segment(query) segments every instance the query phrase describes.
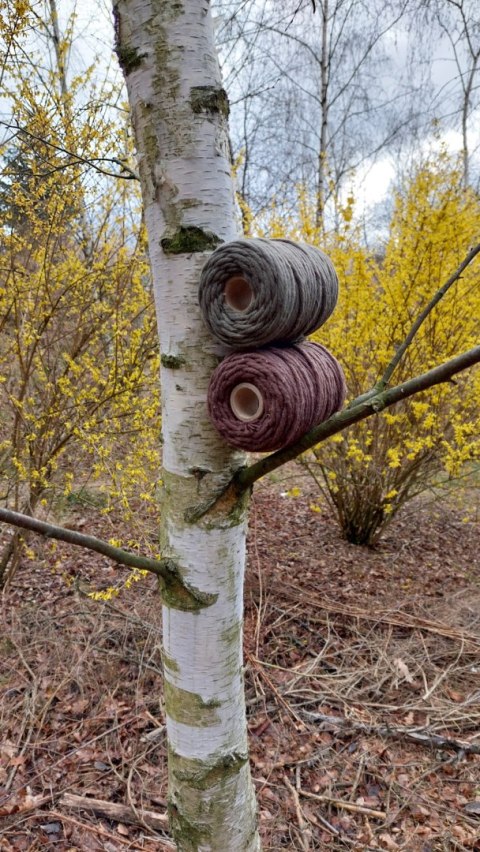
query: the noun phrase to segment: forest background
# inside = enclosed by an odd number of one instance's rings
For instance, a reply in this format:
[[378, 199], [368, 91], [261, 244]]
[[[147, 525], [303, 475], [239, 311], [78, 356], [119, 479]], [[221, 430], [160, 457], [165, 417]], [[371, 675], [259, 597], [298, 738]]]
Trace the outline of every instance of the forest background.
[[[110, 9], [105, 7], [105, 26], [65, 4], [17, 2], [2, 4], [2, 168], [0, 202], [3, 217], [0, 304], [0, 499], [5, 507], [44, 518], [61, 516], [72, 507], [93, 508], [106, 525], [111, 542], [157, 554], [151, 535], [158, 515], [157, 482], [160, 469], [158, 355], [139, 190], [125, 95], [111, 53]], [[237, 176], [239, 217], [246, 235], [285, 236], [319, 244], [334, 260], [340, 279], [341, 302], [321, 337], [345, 368], [350, 398], [375, 383], [421, 308], [466, 256], [479, 234], [480, 127], [479, 92], [480, 26], [473, 2], [325, 2], [309, 3], [217, 3], [216, 31], [231, 110], [232, 168]], [[303, 458], [282, 492], [292, 503], [305, 493], [312, 518], [329, 507], [349, 543], [374, 545], [404, 504], [419, 494], [478, 482], [480, 375], [477, 368], [421, 397], [340, 434]], [[476, 267], [472, 263], [426, 321], [399, 370], [399, 382], [473, 346], [478, 340], [480, 297]], [[32, 540], [18, 533], [2, 536], [0, 583], [12, 589], [21, 560], [37, 557]], [[91, 585], [91, 596], [108, 600], [143, 577], [135, 569], [116, 582]], [[44, 559], [67, 584], [71, 582], [52, 542], [43, 546]], [[460, 498], [464, 525], [478, 523], [478, 503]]]
[[[479, 230], [480, 111], [478, 107], [479, 32], [474, 6], [467, 3], [352, 3], [323, 3], [312, 17], [310, 5], [259, 3], [219, 4], [216, 10], [217, 35], [231, 107], [232, 166], [237, 176], [239, 207], [245, 235], [286, 236], [319, 244], [333, 257], [340, 279], [340, 305], [321, 337], [343, 364], [351, 397], [355, 397], [381, 374], [419, 310], [471, 249]], [[132, 492], [150, 508], [159, 461], [155, 334], [139, 196], [125, 94], [111, 55], [111, 17], [107, 6], [101, 24], [88, 10], [54, 4], [10, 4], [4, 18], [2, 207], [4, 214], [4, 285], [0, 294], [3, 336], [1, 357], [3, 501], [13, 509], [32, 512], [70, 494], [73, 487], [72, 459], [81, 457], [90, 482], [97, 482], [109, 508], [120, 505], [129, 519]], [[446, 386], [339, 436], [304, 461], [351, 542], [372, 543], [405, 500], [429, 487], [441, 469], [448, 478], [462, 474], [477, 455], [479, 371], [472, 371], [455, 386]], [[401, 380], [435, 364], [438, 351], [447, 357], [471, 347], [478, 336], [479, 293], [472, 267], [427, 320], [400, 369]], [[0, 578], [14, 562], [18, 536], [8, 540], [0, 557]]]

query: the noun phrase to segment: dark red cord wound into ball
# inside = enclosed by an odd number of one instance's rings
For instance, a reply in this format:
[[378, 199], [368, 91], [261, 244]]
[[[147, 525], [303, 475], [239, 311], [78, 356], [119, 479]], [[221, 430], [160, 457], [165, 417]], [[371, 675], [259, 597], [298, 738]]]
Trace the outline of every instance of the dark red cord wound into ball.
[[292, 444], [311, 428], [325, 420], [342, 407], [346, 392], [344, 374], [336, 359], [322, 345], [305, 342], [285, 348], [272, 348], [250, 353], [234, 353], [226, 357], [214, 371], [209, 385], [208, 396], [209, 415], [216, 429], [228, 444], [237, 448], [252, 451], [272, 451]]

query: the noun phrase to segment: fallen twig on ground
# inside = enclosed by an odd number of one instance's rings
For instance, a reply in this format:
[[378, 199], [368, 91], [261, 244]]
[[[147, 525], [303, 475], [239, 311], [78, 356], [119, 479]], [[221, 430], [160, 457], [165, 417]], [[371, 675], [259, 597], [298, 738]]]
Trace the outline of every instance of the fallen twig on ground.
[[297, 792], [304, 797], [313, 799], [317, 801], [323, 802], [334, 805], [337, 808], [343, 809], [348, 811], [362, 814], [380, 819], [386, 819], [387, 815], [385, 812], [376, 810], [363, 805], [357, 804], [352, 802], [348, 802], [325, 795], [321, 794], [315, 794], [305, 790], [301, 789]]
[[[110, 840], [126, 845], [130, 849], [135, 849], [140, 850], [144, 849], [144, 845], [140, 845], [131, 840], [131, 838], [124, 838], [119, 835], [115, 835], [96, 825], [79, 821], [74, 818], [59, 811], [49, 811], [48, 816], [62, 821], [67, 821], [74, 825], [78, 828], [97, 835], [105, 839]], [[158, 847], [159, 852], [160, 850], [175, 849], [174, 844], [162, 839], [162, 847]]]
[[265, 681], [279, 702], [293, 719], [300, 724], [304, 729], [308, 727], [305, 721], [297, 714], [286, 700], [281, 695], [264, 670], [263, 666], [261, 665], [261, 661], [258, 660], [251, 654], [245, 651], [245, 655], [248, 660]]
[[144, 824], [155, 830], [164, 830], [168, 825], [168, 816], [165, 814], [159, 814], [149, 811], [143, 810], [136, 813], [133, 808], [125, 805], [78, 795], [69, 793], [64, 793], [60, 799], [59, 804], [65, 807], [74, 809], [92, 811], [115, 821], [137, 825]]
[[354, 721], [335, 716], [330, 716], [323, 714], [304, 711], [305, 715], [313, 720], [344, 728], [384, 737], [396, 737], [406, 739], [428, 747], [443, 748], [466, 754], [480, 754], [480, 745], [435, 734], [427, 730], [419, 730], [381, 725], [372, 725]]
[[308, 830], [307, 824], [305, 822], [299, 799], [299, 795], [296, 789], [290, 782], [286, 776], [284, 776], [284, 781], [285, 785], [291, 794], [294, 802], [300, 834], [300, 842], [304, 852], [309, 852], [310, 846], [309, 839], [307, 834]]

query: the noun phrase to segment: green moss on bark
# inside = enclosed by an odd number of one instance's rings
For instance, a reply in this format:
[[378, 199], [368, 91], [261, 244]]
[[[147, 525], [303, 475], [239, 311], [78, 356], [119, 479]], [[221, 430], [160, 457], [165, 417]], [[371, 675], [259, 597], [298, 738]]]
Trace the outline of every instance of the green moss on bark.
[[[200, 848], [208, 848], [217, 852], [223, 852], [227, 849], [239, 849], [259, 850], [260, 846], [256, 834], [255, 802], [253, 794], [250, 799], [251, 810], [244, 815], [247, 824], [237, 823], [230, 825], [228, 841], [225, 835], [225, 822], [232, 822], [232, 809], [240, 779], [240, 772], [247, 772], [248, 757], [246, 751], [236, 750], [223, 755], [217, 759], [203, 760], [182, 757], [169, 748], [169, 762], [170, 784], [169, 813], [172, 832], [179, 849], [195, 852]], [[247, 825], [250, 830], [246, 839], [242, 836]]]
[[140, 66], [144, 58], [146, 58], [146, 54], [142, 54], [134, 47], [126, 43], [126, 39], [122, 32], [122, 21], [118, 7], [118, 3], [114, 2], [113, 7], [115, 38], [114, 48], [121, 68], [126, 77], [134, 70]]
[[173, 673], [179, 673], [179, 666], [177, 662], [171, 656], [167, 654], [163, 648], [161, 650], [161, 655], [163, 667]]
[[169, 354], [163, 353], [160, 358], [162, 366], [166, 368], [173, 369], [178, 369], [182, 367], [186, 364], [186, 359], [182, 356], [177, 356]]
[[165, 606], [184, 611], [195, 612], [214, 604], [218, 598], [217, 594], [204, 593], [185, 584], [180, 579], [176, 582], [162, 587], [161, 594], [162, 600]]
[[130, 74], [141, 65], [144, 58], [146, 58], [146, 54], [139, 53], [136, 49], [127, 45], [117, 45], [116, 52], [120, 66], [127, 77]]
[[210, 251], [214, 250], [222, 241], [219, 237], [211, 232], [202, 229], [196, 226], [181, 226], [173, 236], [161, 240], [161, 245], [164, 252], [168, 255], [187, 253]]
[[185, 582], [177, 565], [173, 560], [170, 560], [168, 571], [159, 578], [159, 585], [162, 599], [165, 605], [184, 611], [197, 611], [215, 603], [218, 597], [217, 594], [206, 593], [194, 588], [189, 584]]
[[249, 759], [246, 752], [234, 751], [224, 755], [220, 759], [213, 763], [204, 762], [197, 760], [182, 758], [177, 755], [173, 756], [173, 772], [175, 779], [181, 783], [187, 782], [189, 786], [200, 791], [206, 791], [222, 783], [226, 783], [239, 772]]
[[169, 799], [168, 808], [169, 823], [178, 849], [184, 852], [194, 852], [203, 846], [209, 840], [210, 832], [200, 822], [194, 823], [185, 817], [173, 802]]

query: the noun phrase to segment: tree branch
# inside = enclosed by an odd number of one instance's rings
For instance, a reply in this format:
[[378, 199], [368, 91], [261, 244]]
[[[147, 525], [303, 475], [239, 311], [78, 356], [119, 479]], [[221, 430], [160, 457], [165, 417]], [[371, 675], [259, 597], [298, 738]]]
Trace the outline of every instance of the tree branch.
[[[0, 124], [9, 129], [15, 131], [15, 135], [23, 135], [40, 142], [52, 149], [67, 155], [70, 159], [68, 162], [53, 168], [48, 171], [35, 175], [38, 177], [44, 177], [62, 169], [77, 165], [85, 165], [91, 167], [97, 172], [106, 176], [128, 180], [134, 180], [139, 181], [139, 176], [125, 161], [117, 157], [103, 157], [87, 158], [73, 152], [64, 147], [34, 133], [19, 125], [0, 120]], [[100, 163], [110, 163], [120, 166], [121, 173], [110, 171], [98, 165]]]
[[45, 537], [60, 540], [101, 554], [121, 565], [151, 572], [164, 579], [170, 581], [177, 570], [174, 560], [164, 559], [157, 560], [131, 553], [95, 537], [39, 520], [27, 515], [6, 509], [0, 507], [0, 520], [7, 524], [37, 533]]
[[103, 540], [55, 525], [44, 522], [30, 516], [6, 509], [0, 507], [0, 520], [10, 525], [28, 530], [46, 537], [63, 541], [102, 554], [118, 564], [147, 571], [158, 576], [162, 582], [162, 594], [163, 600], [173, 607], [187, 611], [196, 611], [215, 602], [217, 595], [201, 591], [192, 586], [183, 578], [179, 567], [173, 559], [163, 558], [158, 560], [131, 553], [108, 543]]
[[269, 455], [249, 466], [240, 469], [231, 482], [240, 492], [252, 486], [254, 482], [306, 451], [335, 434], [342, 431], [349, 426], [422, 391], [451, 380], [453, 376], [480, 362], [480, 345], [422, 374], [388, 390], [373, 390], [352, 401], [349, 406], [314, 428], [292, 445]]
[[403, 343], [398, 347], [393, 357], [387, 367], [382, 377], [375, 386], [375, 390], [383, 390], [388, 384], [392, 375], [407, 349], [412, 342], [416, 334], [427, 317], [440, 300], [441, 300], [450, 288], [460, 277], [462, 273], [480, 251], [480, 242], [470, 251], [454, 273], [450, 277], [445, 283], [434, 295], [430, 301], [416, 319]]

